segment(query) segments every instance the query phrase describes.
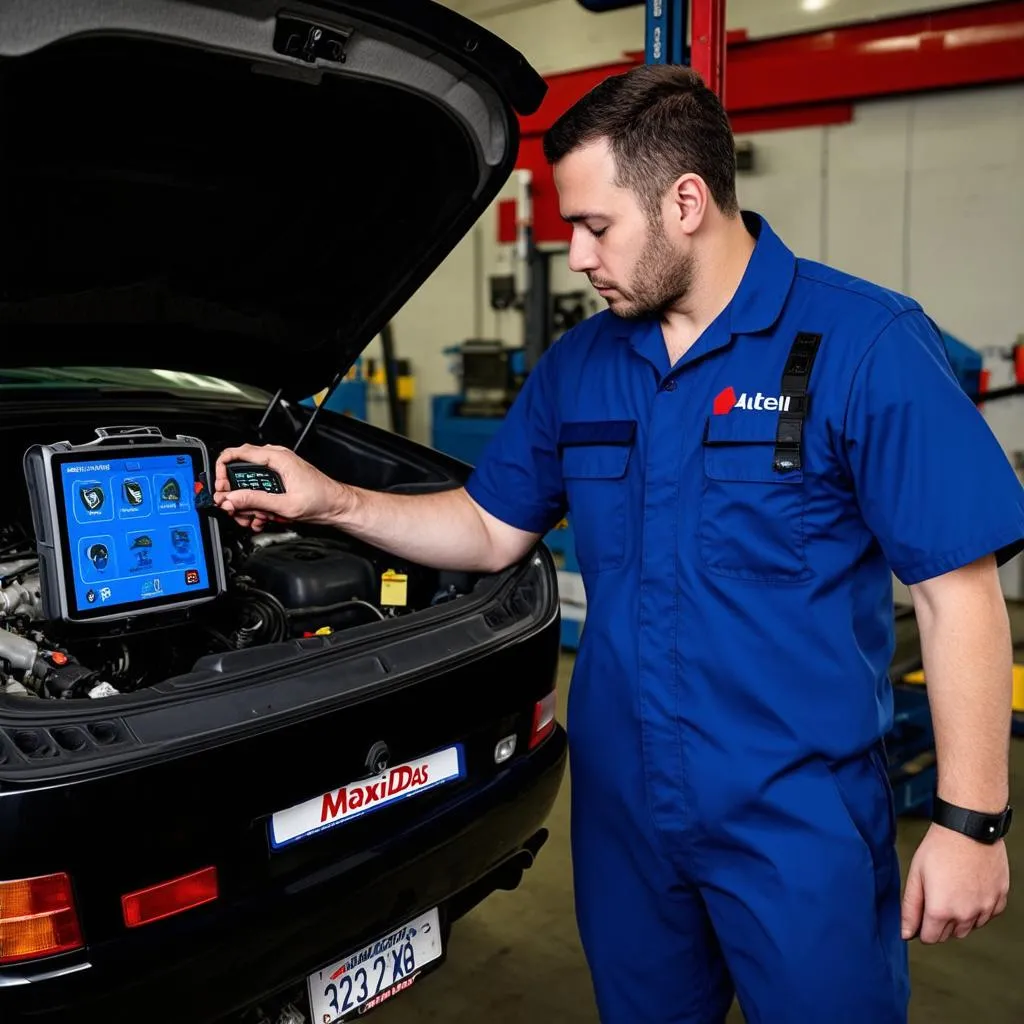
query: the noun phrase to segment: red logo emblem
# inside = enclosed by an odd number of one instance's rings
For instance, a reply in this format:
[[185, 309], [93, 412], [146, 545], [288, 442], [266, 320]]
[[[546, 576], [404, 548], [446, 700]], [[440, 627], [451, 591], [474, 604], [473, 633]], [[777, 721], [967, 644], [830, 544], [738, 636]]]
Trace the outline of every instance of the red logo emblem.
[[731, 409], [736, 405], [737, 397], [734, 388], [730, 386], [719, 393], [714, 400], [713, 411], [713, 415], [723, 415], [729, 413]]

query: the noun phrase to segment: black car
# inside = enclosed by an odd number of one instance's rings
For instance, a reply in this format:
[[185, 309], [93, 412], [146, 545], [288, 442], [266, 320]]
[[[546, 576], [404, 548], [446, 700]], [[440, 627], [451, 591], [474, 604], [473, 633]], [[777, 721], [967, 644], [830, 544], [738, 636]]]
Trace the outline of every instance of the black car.
[[559, 634], [556, 571], [543, 545], [521, 563], [496, 573], [436, 572], [331, 531], [280, 524], [255, 536], [223, 518], [209, 503], [209, 467], [220, 449], [246, 440], [293, 447], [328, 474], [365, 487], [410, 494], [460, 486], [467, 466], [308, 400], [347, 370], [483, 212], [514, 166], [518, 114], [537, 108], [545, 85], [516, 52], [456, 14], [427, 2], [336, 2], [39, 0], [0, 3], [0, 472], [0, 1021], [199, 1021], [276, 1019], [283, 1006], [319, 1023], [368, 1011], [444, 962], [451, 924], [497, 888], [514, 888], [546, 840], [545, 822], [565, 773], [566, 738], [553, 713]]

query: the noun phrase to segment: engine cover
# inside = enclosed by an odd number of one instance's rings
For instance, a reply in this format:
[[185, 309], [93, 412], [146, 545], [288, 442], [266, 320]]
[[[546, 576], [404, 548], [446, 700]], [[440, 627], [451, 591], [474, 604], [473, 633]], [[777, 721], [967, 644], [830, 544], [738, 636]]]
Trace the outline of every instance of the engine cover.
[[376, 571], [370, 561], [329, 540], [311, 539], [296, 539], [269, 544], [253, 554], [244, 565], [244, 573], [252, 578], [257, 586], [275, 596], [288, 612], [314, 613], [319, 610], [326, 614], [342, 603], [357, 599], [375, 603]]

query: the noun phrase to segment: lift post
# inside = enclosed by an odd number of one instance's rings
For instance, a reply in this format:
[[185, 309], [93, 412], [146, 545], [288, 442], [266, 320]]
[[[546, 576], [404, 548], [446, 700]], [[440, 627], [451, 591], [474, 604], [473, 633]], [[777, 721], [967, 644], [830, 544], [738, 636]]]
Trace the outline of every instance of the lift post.
[[[725, 0], [646, 0], [645, 62], [649, 64], [686, 64], [699, 73], [708, 87], [724, 102], [725, 74]], [[688, 43], [688, 22], [692, 19], [691, 35], [692, 43]]]

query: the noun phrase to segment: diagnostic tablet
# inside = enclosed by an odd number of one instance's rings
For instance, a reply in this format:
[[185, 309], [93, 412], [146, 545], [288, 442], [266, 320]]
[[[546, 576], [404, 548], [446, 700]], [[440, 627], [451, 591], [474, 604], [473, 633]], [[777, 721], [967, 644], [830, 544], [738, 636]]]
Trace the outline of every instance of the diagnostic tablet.
[[97, 440], [77, 447], [67, 442], [30, 447], [23, 460], [39, 554], [44, 616], [69, 622], [111, 620], [190, 606], [216, 598], [225, 589], [223, 555], [215, 517], [198, 512], [194, 497], [209, 468], [206, 448], [198, 439], [182, 436], [164, 438], [156, 428], [99, 428]]

